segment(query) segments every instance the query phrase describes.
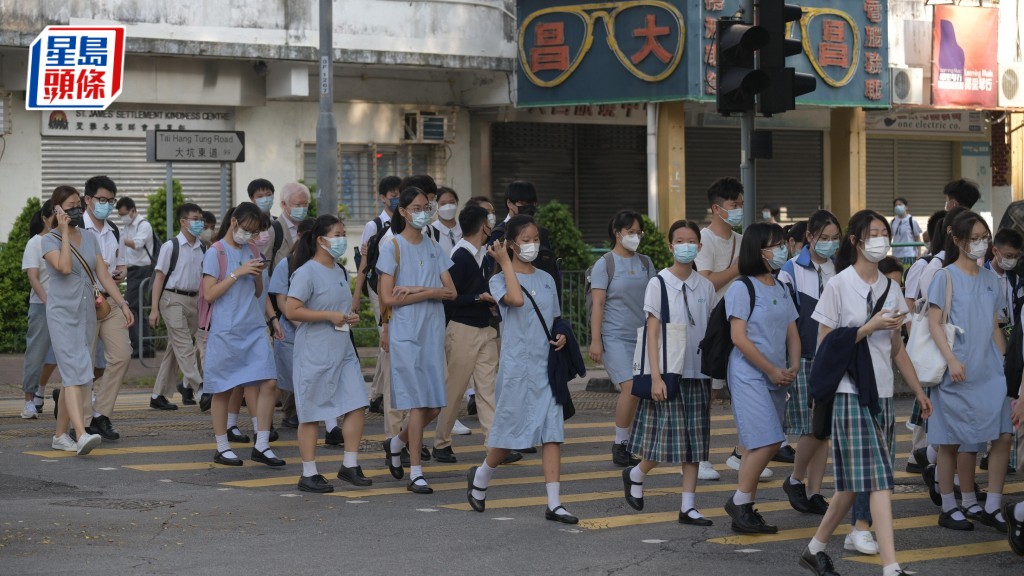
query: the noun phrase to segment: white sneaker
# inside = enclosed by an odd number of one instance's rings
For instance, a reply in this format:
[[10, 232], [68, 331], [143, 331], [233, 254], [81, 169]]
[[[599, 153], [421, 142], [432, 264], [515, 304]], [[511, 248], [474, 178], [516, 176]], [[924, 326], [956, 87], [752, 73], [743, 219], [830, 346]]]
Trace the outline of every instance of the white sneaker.
[[762, 482], [770, 480], [774, 475], [772, 470], [766, 467], [760, 474], [759, 479]]
[[76, 446], [77, 455], [86, 455], [92, 451], [95, 448], [101, 444], [102, 440], [100, 435], [86, 433], [78, 439]]
[[38, 415], [35, 405], [33, 401], [27, 401], [21, 413], [21, 419], [36, 419]]
[[77, 445], [66, 432], [59, 437], [53, 436], [51, 446], [54, 450], [57, 450], [71, 452], [77, 452]]
[[459, 420], [456, 420], [452, 430], [452, 434], [457, 435], [471, 435], [471, 430], [460, 422]]
[[726, 461], [726, 465], [730, 468], [737, 471], [740, 469], [741, 457], [734, 451]]
[[698, 475], [699, 480], [712, 481], [717, 481], [721, 479], [719, 472], [715, 470], [711, 462], [705, 461], [700, 461]]
[[856, 529], [852, 529], [845, 539], [844, 548], [849, 551], [856, 551], [866, 555], [875, 555], [879, 554], [879, 548], [870, 531], [860, 531]]

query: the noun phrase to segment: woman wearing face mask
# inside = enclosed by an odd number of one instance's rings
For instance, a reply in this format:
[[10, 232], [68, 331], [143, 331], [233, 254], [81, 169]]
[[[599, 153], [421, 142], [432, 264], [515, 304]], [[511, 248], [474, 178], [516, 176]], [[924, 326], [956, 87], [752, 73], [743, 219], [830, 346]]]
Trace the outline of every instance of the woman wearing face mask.
[[501, 270], [490, 279], [490, 292], [497, 301], [503, 319], [502, 342], [496, 388], [499, 392], [494, 419], [488, 441], [487, 457], [480, 466], [471, 468], [467, 476], [467, 499], [474, 510], [484, 512], [486, 492], [495, 468], [502, 463], [511, 450], [542, 444], [542, 460], [548, 504], [545, 514], [547, 520], [568, 524], [577, 524], [579, 520], [563, 507], [560, 500], [560, 448], [564, 438], [563, 408], [556, 403], [549, 384], [547, 366], [550, 346], [560, 349], [567, 343], [564, 335], [559, 335], [555, 341], [548, 341], [538, 311], [547, 327], [561, 315], [553, 277], [532, 265], [540, 250], [540, 232], [532, 217], [519, 215], [507, 221], [505, 238], [488, 246], [488, 252]]
[[640, 462], [629, 454], [630, 427], [637, 408], [637, 398], [631, 394], [632, 376], [632, 357], [636, 346], [637, 330], [645, 322], [644, 295], [649, 282], [657, 272], [650, 258], [636, 252], [643, 235], [642, 215], [630, 210], [622, 210], [609, 221], [608, 233], [614, 248], [597, 260], [590, 272], [592, 307], [590, 320], [591, 336], [589, 356], [594, 362], [603, 363], [613, 383], [617, 383], [620, 388], [615, 417], [615, 440], [612, 446], [612, 461], [617, 466], [626, 467]]
[[787, 446], [781, 448], [794, 463], [792, 474], [783, 482], [783, 487], [793, 508], [802, 513], [824, 514], [829, 505], [820, 493], [827, 460], [827, 443], [816, 439], [811, 432], [811, 412], [808, 406], [808, 381], [817, 343], [818, 325], [812, 315], [827, 283], [836, 273], [833, 258], [838, 249], [841, 232], [838, 220], [829, 211], [819, 210], [810, 217], [806, 226], [806, 244], [797, 257], [787, 262], [780, 271], [778, 279], [790, 289], [798, 309], [797, 327], [800, 334], [802, 358], [797, 378], [789, 388], [789, 398], [786, 405], [785, 428], [786, 435], [799, 437], [796, 451]]
[[202, 326], [205, 319], [200, 320], [201, 327], [208, 330], [204, 376], [204, 392], [212, 394], [212, 422], [217, 446], [214, 461], [226, 465], [241, 466], [242, 462], [230, 448], [228, 436], [228, 402], [233, 390], [242, 386], [250, 413], [255, 412], [256, 443], [250, 456], [253, 461], [272, 466], [282, 466], [286, 463], [277, 457], [269, 447], [271, 422], [276, 398], [276, 370], [272, 350], [266, 336], [266, 326], [258, 299], [264, 291], [263, 274], [266, 265], [251, 240], [270, 225], [269, 217], [253, 203], [244, 202], [225, 215], [218, 239], [205, 254], [200, 297], [210, 304], [213, 310], [209, 326]]
[[288, 261], [294, 270], [284, 310], [287, 318], [298, 323], [295, 336], [294, 391], [299, 422], [298, 437], [303, 469], [298, 488], [303, 491], [318, 493], [332, 492], [333, 488], [316, 469], [315, 452], [319, 421], [335, 419], [338, 414], [344, 414], [344, 460], [337, 477], [356, 486], [369, 486], [372, 482], [363, 475], [357, 459], [364, 421], [364, 409], [368, 404], [359, 363], [348, 332], [359, 320], [358, 314], [351, 313], [351, 291], [347, 272], [337, 262], [347, 249], [344, 225], [333, 215], [322, 215], [317, 218], [311, 231], [301, 237]]
[[[738, 490], [726, 503], [725, 510], [732, 519], [732, 530], [741, 533], [776, 533], [777, 527], [767, 524], [753, 507], [760, 475], [785, 440], [783, 425], [788, 389], [795, 381], [799, 370], [801, 357], [800, 338], [796, 323], [799, 316], [786, 288], [777, 282], [773, 274], [786, 263], [788, 255], [782, 228], [776, 224], [755, 223], [745, 231], [739, 255], [739, 273], [746, 277], [744, 282], [734, 282], [725, 295], [727, 317], [730, 321], [732, 339], [735, 345], [729, 357], [728, 372], [729, 388], [732, 395], [732, 406], [740, 443], [747, 451], [740, 462]], [[786, 337], [780, 337], [784, 326]]]
[[446, 187], [439, 187], [437, 194], [437, 211], [438, 219], [431, 224], [439, 233], [438, 241], [444, 254], [450, 255], [454, 247], [463, 236], [463, 232], [457, 218], [459, 201], [457, 193], [453, 189]]
[[[638, 510], [643, 510], [643, 483], [650, 471], [661, 463], [682, 463], [682, 499], [678, 519], [679, 524], [709, 526], [713, 523], [695, 508], [695, 496], [700, 462], [709, 458], [711, 382], [700, 370], [699, 345], [704, 336], [715, 301], [715, 291], [712, 283], [694, 270], [693, 263], [700, 248], [700, 233], [696, 224], [682, 219], [672, 224], [668, 235], [674, 254], [674, 265], [658, 273], [665, 283], [670, 310], [661, 310], [661, 283], [657, 278], [648, 281], [644, 301], [644, 310], [647, 315], [647, 354], [652, 377], [652, 400], [640, 400], [632, 430], [630, 449], [644, 458], [639, 464], [623, 471], [625, 498], [630, 506]], [[667, 388], [660, 373], [662, 360], [661, 327], [662, 314], [668, 314], [668, 322], [688, 326], [680, 395], [666, 401]]]
[[[431, 215], [430, 201], [420, 188], [410, 187], [401, 192], [398, 210], [392, 220], [393, 237], [381, 239], [380, 254], [376, 266], [379, 273], [379, 295], [382, 307], [390, 308], [388, 346], [391, 362], [391, 403], [395, 410], [410, 410], [407, 428], [397, 435], [384, 441], [386, 462], [393, 476], [398, 480], [404, 476], [400, 452], [408, 445], [421, 447], [424, 427], [437, 417], [446, 402], [445, 375], [445, 321], [442, 300], [453, 300], [457, 294], [448, 271], [453, 263], [432, 238], [423, 234], [424, 228], [428, 227]], [[429, 494], [434, 492], [423, 476], [420, 450], [414, 448], [410, 453], [410, 481], [406, 489], [417, 494]]]
[[[56, 227], [42, 241], [42, 254], [51, 272], [47, 295], [46, 318], [52, 346], [61, 375], [63, 391], [59, 396], [59, 408], [52, 448], [86, 455], [101, 443], [100, 435], [86, 433], [81, 407], [86, 386], [91, 386], [94, 378], [92, 350], [96, 333], [96, 292], [101, 286], [109, 294], [118, 295], [118, 303], [126, 318], [126, 328], [135, 323], [130, 308], [120, 296], [120, 292], [100, 254], [96, 235], [83, 233], [84, 223], [81, 196], [74, 187], [58, 186], [51, 195], [51, 204], [54, 208]], [[75, 428], [77, 443], [67, 435], [69, 422]]]
[[56, 365], [52, 356], [52, 348], [47, 324], [45, 306], [50, 273], [42, 254], [42, 240], [52, 229], [54, 216], [51, 202], [49, 198], [33, 216], [29, 225], [29, 237], [22, 257], [22, 269], [27, 275], [31, 288], [28, 313], [26, 344], [22, 385], [25, 403], [21, 416], [24, 419], [35, 419], [42, 411], [45, 387]]
[[[928, 291], [930, 332], [949, 366], [944, 380], [930, 392], [935, 411], [928, 426], [928, 439], [938, 450], [937, 474], [942, 504], [939, 526], [958, 530], [973, 529], [968, 517], [1004, 532], [1007, 524], [1000, 511], [1003, 487], [1009, 457], [1012, 429], [1010, 418], [1010, 400], [1007, 396], [1001, 358], [1005, 351], [1005, 340], [998, 324], [998, 315], [1002, 303], [998, 278], [982, 271], [977, 263], [988, 251], [991, 235], [987, 224], [977, 213], [967, 211], [954, 218], [946, 243], [945, 268], [934, 276]], [[961, 477], [963, 508], [957, 506], [953, 490], [953, 476], [960, 446], [982, 446], [990, 440], [988, 495], [983, 509], [968, 491], [967, 478]], [[951, 349], [946, 340], [941, 323], [944, 311], [948, 314], [948, 322], [964, 330], [957, 333]], [[951, 306], [944, 310], [948, 282], [952, 288]]]

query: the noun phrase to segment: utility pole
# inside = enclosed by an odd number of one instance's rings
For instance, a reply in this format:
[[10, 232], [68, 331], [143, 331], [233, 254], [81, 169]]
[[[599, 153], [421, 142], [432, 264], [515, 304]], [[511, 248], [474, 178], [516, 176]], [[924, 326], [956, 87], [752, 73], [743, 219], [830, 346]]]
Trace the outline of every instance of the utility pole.
[[319, 65], [320, 109], [316, 127], [318, 208], [319, 214], [337, 214], [338, 208], [337, 129], [333, 113], [333, 0], [319, 0], [319, 22], [320, 30]]
[[[740, 178], [744, 191], [744, 210], [743, 229], [749, 227], [755, 220], [755, 216], [759, 209], [756, 197], [756, 179], [755, 162], [752, 156], [752, 141], [755, 119], [755, 109], [752, 107], [743, 111], [741, 119], [741, 138]], [[744, 22], [754, 24], [754, 0], [741, 0], [741, 5]]]

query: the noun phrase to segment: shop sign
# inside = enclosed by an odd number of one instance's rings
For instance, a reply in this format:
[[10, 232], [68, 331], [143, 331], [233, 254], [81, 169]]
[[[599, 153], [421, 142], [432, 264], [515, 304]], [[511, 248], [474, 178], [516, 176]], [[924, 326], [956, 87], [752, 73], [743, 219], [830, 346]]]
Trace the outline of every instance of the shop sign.
[[998, 104], [997, 79], [998, 23], [999, 9], [950, 5], [936, 5], [934, 9], [932, 55], [932, 103], [936, 106], [955, 106], [993, 108]]
[[42, 112], [41, 134], [47, 136], [145, 138], [148, 130], [230, 130], [234, 128], [235, 120], [234, 110], [226, 109], [200, 109], [177, 107], [140, 106], [131, 107], [119, 105], [106, 110], [55, 110]]
[[865, 126], [868, 131], [877, 134], [887, 133], [896, 134], [951, 134], [984, 136], [986, 129], [984, 114], [980, 112], [964, 110], [941, 110], [916, 112], [891, 110], [886, 112], [870, 112], [866, 114]]

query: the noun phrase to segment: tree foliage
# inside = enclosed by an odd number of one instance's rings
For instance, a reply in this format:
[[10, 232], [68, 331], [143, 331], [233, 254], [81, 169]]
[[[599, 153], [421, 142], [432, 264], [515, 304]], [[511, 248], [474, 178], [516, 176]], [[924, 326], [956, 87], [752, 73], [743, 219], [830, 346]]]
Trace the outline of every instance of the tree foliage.
[[[147, 196], [148, 204], [149, 207], [146, 216], [146, 220], [150, 223], [158, 237], [163, 241], [168, 240], [166, 216], [166, 185], [164, 184], [157, 189], [154, 193]], [[179, 207], [186, 202], [180, 181], [176, 179], [172, 179], [172, 195], [173, 213], [176, 214]], [[209, 207], [200, 206], [202, 208], [209, 211]], [[172, 228], [172, 233], [177, 231]]]
[[27, 276], [21, 269], [21, 261], [29, 236], [28, 228], [31, 217], [42, 207], [39, 198], [31, 197], [15, 221], [7, 241], [0, 251], [0, 352], [23, 352], [25, 347], [25, 339], [27, 328], [28, 299], [31, 288]]
[[658, 228], [651, 219], [644, 215], [643, 218], [643, 228], [644, 234], [637, 251], [642, 254], [647, 255], [653, 262], [658, 269], [662, 269], [671, 266], [673, 262], [673, 256], [666, 237]]
[[570, 208], [555, 199], [538, 208], [536, 215], [537, 222], [548, 231], [551, 248], [556, 257], [562, 259], [561, 269], [565, 271], [578, 270], [584, 270], [589, 267], [593, 260], [589, 246], [583, 242], [581, 233], [574, 220]]

